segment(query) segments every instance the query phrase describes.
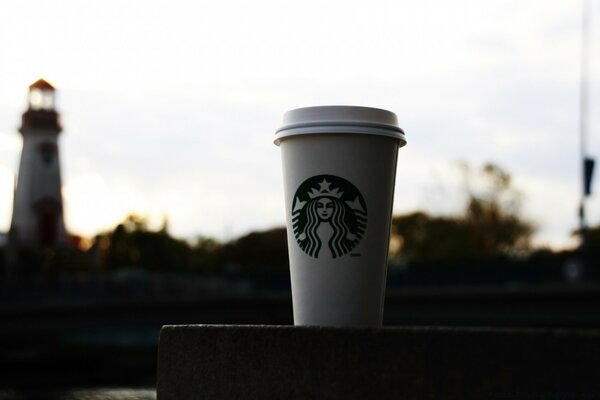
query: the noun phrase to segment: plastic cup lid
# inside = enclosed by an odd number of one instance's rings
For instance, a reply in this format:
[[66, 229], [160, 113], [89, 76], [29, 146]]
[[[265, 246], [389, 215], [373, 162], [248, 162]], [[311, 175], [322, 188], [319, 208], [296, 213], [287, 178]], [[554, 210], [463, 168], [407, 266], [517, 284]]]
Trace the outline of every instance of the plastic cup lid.
[[299, 108], [289, 111], [284, 114], [281, 127], [276, 132], [274, 141], [277, 146], [283, 138], [299, 135], [331, 133], [348, 133], [382, 135], [398, 139], [400, 147], [404, 146], [406, 142], [403, 130], [399, 127], [396, 114], [386, 110], [374, 108], [354, 106], [318, 106], [314, 107]]

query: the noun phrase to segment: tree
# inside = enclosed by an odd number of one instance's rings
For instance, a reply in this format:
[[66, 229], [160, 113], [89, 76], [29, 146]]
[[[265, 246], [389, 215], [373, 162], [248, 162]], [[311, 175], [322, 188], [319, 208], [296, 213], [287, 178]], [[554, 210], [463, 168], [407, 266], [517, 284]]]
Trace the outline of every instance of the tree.
[[392, 236], [396, 236], [400, 243], [398, 254], [391, 256], [397, 261], [401, 258], [408, 261], [425, 261], [450, 260], [464, 258], [466, 251], [464, 237], [465, 230], [464, 222], [455, 217], [436, 217], [420, 211], [413, 213], [394, 217], [392, 223]]
[[[475, 175], [465, 166], [467, 201], [462, 215], [449, 217], [432, 216], [424, 212], [418, 212], [406, 215], [395, 217], [392, 224], [392, 234], [397, 236], [401, 243], [401, 257], [409, 261], [468, 260], [479, 260], [510, 256], [529, 250], [531, 245], [530, 240], [534, 230], [532, 224], [519, 217], [520, 195], [513, 187], [510, 175], [496, 165], [487, 164]], [[472, 184], [473, 180], [477, 182], [476, 188]]]
[[282, 271], [287, 272], [288, 258], [287, 238], [286, 229], [282, 227], [260, 232], [252, 232], [229, 243], [225, 247], [225, 258], [227, 262], [237, 264], [241, 266], [244, 271], [253, 273]]
[[183, 240], [171, 237], [167, 231], [168, 224], [165, 220], [161, 229], [157, 231], [149, 230], [146, 218], [130, 214], [126, 219], [115, 227], [113, 231], [98, 235], [96, 239], [95, 256], [99, 263], [107, 269], [115, 269], [125, 267], [139, 267], [147, 270], [173, 272], [195, 272], [210, 275], [220, 274], [233, 268], [237, 271], [240, 267], [243, 273], [258, 274], [275, 272], [280, 270], [287, 271], [287, 240], [285, 228], [277, 228], [261, 232], [252, 232], [227, 243], [222, 243], [210, 237], [199, 236], [192, 246]]
[[104, 257], [107, 268], [111, 269], [133, 266], [155, 271], [162, 270], [185, 270], [189, 269], [191, 251], [188, 244], [184, 241], [171, 237], [165, 229], [154, 231], [149, 230], [145, 218], [135, 215], [129, 215], [123, 222], [116, 226], [113, 231], [102, 235], [98, 240], [106, 240], [108, 244], [105, 248], [106, 253]]
[[471, 253], [474, 258], [491, 258], [503, 255], [514, 255], [529, 250], [531, 246], [531, 237], [534, 231], [533, 225], [521, 218], [519, 214], [521, 201], [520, 193], [513, 188], [510, 175], [494, 164], [486, 164], [479, 173], [484, 185], [480, 192], [471, 191], [464, 217], [466, 224], [470, 231], [469, 242]]
[[223, 244], [213, 238], [202, 236], [198, 236], [195, 243], [192, 247], [192, 265], [191, 269], [196, 272], [200, 272], [211, 275], [215, 274], [221, 271], [224, 263], [223, 248]]

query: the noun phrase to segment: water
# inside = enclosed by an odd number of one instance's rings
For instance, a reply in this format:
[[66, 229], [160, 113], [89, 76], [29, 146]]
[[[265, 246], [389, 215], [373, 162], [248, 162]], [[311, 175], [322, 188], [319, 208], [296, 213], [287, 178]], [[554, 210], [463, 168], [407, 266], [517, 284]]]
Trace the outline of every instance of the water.
[[97, 400], [156, 400], [156, 389], [151, 387], [143, 388], [116, 388], [90, 388], [72, 389], [56, 391], [33, 392], [25, 392], [13, 390], [4, 390], [0, 389], [0, 400]]

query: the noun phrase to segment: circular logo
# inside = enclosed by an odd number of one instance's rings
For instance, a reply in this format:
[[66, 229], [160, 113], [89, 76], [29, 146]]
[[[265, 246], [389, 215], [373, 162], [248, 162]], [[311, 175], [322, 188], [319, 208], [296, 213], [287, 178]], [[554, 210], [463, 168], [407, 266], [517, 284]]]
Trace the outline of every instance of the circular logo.
[[325, 252], [324, 245], [326, 245], [332, 258], [343, 256], [354, 249], [364, 235], [367, 221], [367, 208], [363, 196], [353, 184], [342, 178], [332, 175], [318, 175], [307, 179], [298, 187], [293, 200], [292, 209], [292, 224], [295, 238], [300, 248], [308, 255], [317, 258]]

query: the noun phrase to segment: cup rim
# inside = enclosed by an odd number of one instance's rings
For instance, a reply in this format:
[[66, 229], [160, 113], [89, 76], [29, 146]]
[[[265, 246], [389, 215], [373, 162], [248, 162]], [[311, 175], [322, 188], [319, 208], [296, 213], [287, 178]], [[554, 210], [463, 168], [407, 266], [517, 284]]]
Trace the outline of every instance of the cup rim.
[[396, 114], [390, 111], [377, 108], [357, 106], [317, 106], [293, 109], [284, 114], [282, 124], [275, 134], [274, 143], [278, 146], [282, 139], [292, 136], [337, 133], [377, 135], [385, 136], [397, 139], [400, 148], [406, 144], [404, 132], [398, 125]]

